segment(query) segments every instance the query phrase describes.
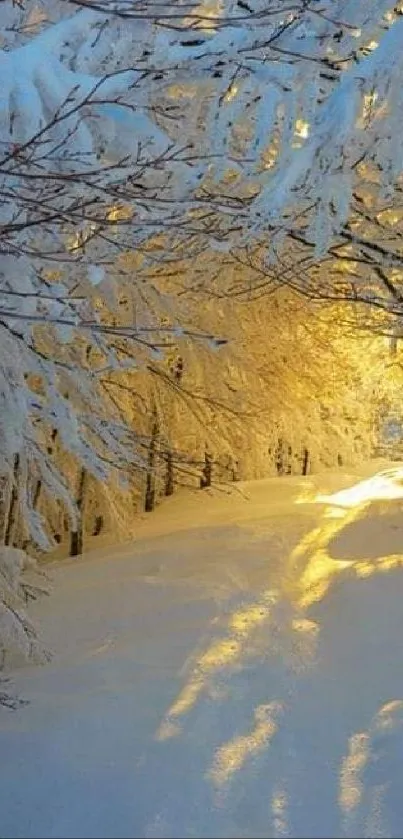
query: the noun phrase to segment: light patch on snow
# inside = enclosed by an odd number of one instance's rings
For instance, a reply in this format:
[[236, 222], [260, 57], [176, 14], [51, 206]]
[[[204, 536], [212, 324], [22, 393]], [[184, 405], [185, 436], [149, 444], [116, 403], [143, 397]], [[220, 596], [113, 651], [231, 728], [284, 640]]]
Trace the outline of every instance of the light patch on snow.
[[228, 784], [234, 774], [240, 771], [247, 760], [251, 758], [260, 751], [267, 748], [278, 729], [277, 720], [283, 709], [282, 703], [272, 702], [267, 705], [260, 705], [254, 712], [254, 726], [248, 734], [237, 736], [217, 749], [212, 766], [208, 773], [209, 778], [215, 787], [220, 788]]
[[226, 667], [235, 665], [241, 658], [244, 652], [245, 644], [255, 628], [267, 621], [270, 614], [270, 607], [275, 603], [277, 598], [275, 593], [269, 591], [264, 593], [261, 600], [231, 614], [228, 623], [228, 634], [223, 638], [213, 642], [208, 648], [197, 660], [190, 678], [168, 711], [167, 719], [163, 721], [162, 726], [157, 733], [157, 739], [166, 739], [179, 733], [180, 727], [173, 725], [173, 720], [182, 716], [190, 711], [204, 691], [213, 689], [213, 677]]
[[287, 817], [288, 796], [286, 790], [280, 785], [275, 787], [271, 799], [271, 809], [273, 817], [273, 826], [275, 839], [280, 839], [289, 835], [289, 831]]
[[348, 508], [377, 500], [386, 499], [403, 498], [403, 468], [397, 467], [378, 474], [370, 479], [360, 482], [348, 489], [328, 495], [319, 495], [314, 499], [316, 503], [325, 503]]
[[340, 775], [340, 784], [339, 803], [343, 812], [347, 814], [356, 808], [360, 802], [362, 797], [363, 785], [361, 781], [361, 773], [367, 763], [369, 755], [369, 736], [365, 733], [360, 733], [352, 736], [349, 740], [348, 753], [342, 764]]
[[[390, 776], [390, 752], [401, 746], [403, 714], [403, 700], [392, 700], [383, 705], [375, 715], [367, 731], [352, 735], [349, 741], [348, 753], [341, 766], [339, 788], [339, 803], [344, 815], [344, 829], [347, 836], [354, 836], [360, 816], [359, 809], [361, 805], [368, 811], [365, 836], [372, 837], [386, 837], [390, 835], [387, 827], [386, 800], [388, 789], [395, 779]], [[367, 789], [366, 776], [375, 773], [377, 780], [372, 789]], [[364, 797], [368, 797], [368, 803], [366, 808]]]

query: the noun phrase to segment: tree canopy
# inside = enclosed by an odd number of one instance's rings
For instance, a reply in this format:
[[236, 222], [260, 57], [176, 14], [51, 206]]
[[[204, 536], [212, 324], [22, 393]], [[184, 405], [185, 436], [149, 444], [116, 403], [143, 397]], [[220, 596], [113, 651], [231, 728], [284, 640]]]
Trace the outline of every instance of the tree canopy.
[[[57, 450], [103, 481], [114, 467], [125, 473], [150, 469], [150, 410], [168, 417], [165, 456], [185, 456], [175, 435], [181, 426], [171, 406], [172, 381], [182, 401], [190, 398], [181, 380], [184, 358], [198, 398], [210, 407], [201, 412], [201, 423], [214, 416], [228, 449], [228, 436], [218, 410], [234, 410], [224, 373], [221, 383], [209, 351], [238, 342], [231, 362], [239, 383], [243, 373], [266, 398], [282, 375], [277, 421], [289, 411], [288, 393], [293, 390], [299, 412], [305, 398], [316, 400], [335, 351], [340, 363], [344, 353], [336, 335], [320, 371], [312, 358], [324, 336], [322, 325], [308, 342], [301, 339], [311, 319], [301, 322], [293, 292], [318, 300], [358, 302], [362, 325], [399, 337], [403, 298], [401, 205], [403, 144], [401, 128], [403, 52], [403, 6], [386, 0], [359, 3], [355, 0], [211, 0], [164, 3], [145, 0], [0, 0], [0, 475], [11, 505], [17, 477], [20, 512], [38, 546], [48, 545], [37, 499], [42, 488], [62, 503], [76, 522], [80, 505]], [[271, 368], [258, 347], [248, 356], [248, 344], [264, 336], [263, 310], [276, 320], [271, 303], [259, 311], [259, 300], [287, 286], [282, 302], [283, 345], [272, 341]], [[130, 409], [130, 424], [115, 391], [126, 392], [138, 388], [146, 408]], [[290, 364], [292, 349], [299, 339], [306, 363]], [[285, 299], [295, 328], [286, 338]], [[311, 423], [324, 421], [323, 406], [309, 413]], [[351, 387], [345, 378], [341, 389], [351, 408]], [[154, 384], [170, 381], [169, 398]], [[240, 315], [240, 305], [249, 301], [251, 315]], [[249, 410], [248, 397], [241, 395], [235, 403]]]

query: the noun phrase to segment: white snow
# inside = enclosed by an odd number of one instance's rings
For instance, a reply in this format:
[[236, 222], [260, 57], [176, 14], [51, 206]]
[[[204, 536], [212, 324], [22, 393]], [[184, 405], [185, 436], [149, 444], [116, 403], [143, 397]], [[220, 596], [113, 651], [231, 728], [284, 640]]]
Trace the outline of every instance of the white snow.
[[115, 550], [97, 551], [78, 560], [53, 565], [54, 593], [31, 608], [32, 616], [41, 622], [44, 640], [53, 649], [53, 662], [41, 667], [19, 667], [12, 673], [14, 690], [31, 704], [14, 711], [0, 709], [0, 792], [1, 836], [14, 837], [237, 837], [401, 836], [403, 821], [401, 774], [403, 742], [403, 574], [403, 467], [399, 465], [379, 476], [377, 463], [357, 474], [275, 479], [237, 486], [234, 492], [196, 493], [176, 496], [140, 525], [137, 541]]

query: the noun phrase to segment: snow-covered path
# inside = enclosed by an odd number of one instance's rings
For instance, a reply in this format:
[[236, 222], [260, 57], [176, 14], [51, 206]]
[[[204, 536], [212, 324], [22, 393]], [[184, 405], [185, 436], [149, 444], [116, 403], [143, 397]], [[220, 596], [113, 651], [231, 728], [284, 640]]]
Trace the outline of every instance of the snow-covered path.
[[359, 475], [271, 480], [240, 486], [235, 495], [189, 496], [173, 498], [140, 528], [137, 542], [53, 567], [54, 594], [34, 607], [54, 656], [51, 665], [21, 668], [13, 673], [14, 688], [31, 704], [14, 712], [0, 710], [0, 835], [7, 837], [246, 837], [401, 836], [403, 829], [403, 568], [403, 468], [378, 476], [374, 465]]

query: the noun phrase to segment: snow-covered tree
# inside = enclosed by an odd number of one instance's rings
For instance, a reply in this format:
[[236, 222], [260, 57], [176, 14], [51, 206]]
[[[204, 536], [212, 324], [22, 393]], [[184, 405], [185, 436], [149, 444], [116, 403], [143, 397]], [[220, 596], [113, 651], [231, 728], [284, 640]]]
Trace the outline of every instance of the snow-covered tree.
[[[367, 179], [378, 180], [385, 196], [395, 189], [401, 172], [400, 83], [402, 21], [399, 7], [383, 0], [367, 5], [350, 2], [243, 3], [232, 0], [197, 5], [178, 2], [165, 11], [151, 2], [46, 0], [28, 3], [3, 0], [0, 109], [1, 297], [4, 391], [2, 471], [13, 472], [15, 453], [25, 453], [19, 466], [22, 473], [38, 462], [50, 487], [57, 479], [38, 452], [38, 428], [56, 427], [69, 448], [103, 474], [106, 457], [93, 457], [94, 439], [121, 461], [128, 457], [122, 428], [102, 425], [103, 400], [97, 409], [95, 368], [121, 365], [121, 351], [110, 338], [122, 332], [111, 316], [111, 267], [123, 250], [141, 251], [146, 265], [211, 249], [242, 249], [257, 241], [264, 262], [282, 259], [285, 238], [317, 246], [308, 261], [324, 254], [342, 231], [344, 238], [355, 187]], [[135, 364], [161, 348], [155, 313], [145, 306], [141, 322], [123, 330], [136, 344]], [[77, 401], [71, 394], [76, 392], [86, 423], [76, 423]], [[91, 345], [98, 362], [81, 363]], [[139, 294], [140, 270], [132, 284]], [[349, 237], [357, 244], [354, 228]]]
[[[52, 438], [98, 478], [105, 479], [111, 466], [145, 466], [144, 451], [105, 395], [105, 377], [125, 367], [147, 370], [150, 360], [162, 358], [180, 340], [194, 334], [185, 306], [148, 277], [169, 265], [173, 273], [183, 260], [206, 268], [202, 283], [208, 288], [212, 252], [227, 252], [230, 262], [253, 263], [253, 280], [318, 289], [317, 260], [331, 256], [333, 267], [345, 261], [352, 296], [364, 297], [370, 276], [355, 269], [370, 262], [377, 277], [376, 295], [387, 309], [382, 293], [401, 264], [399, 239], [380, 244], [379, 213], [398, 207], [403, 152], [400, 125], [403, 20], [400, 5], [383, 0], [365, 4], [347, 0], [202, 0], [201, 4], [177, 1], [167, 8], [148, 0], [0, 0], [0, 472], [7, 519], [17, 479], [22, 513], [35, 540], [44, 547], [46, 539], [34, 502], [39, 486], [61, 499], [75, 517], [68, 479], [49, 453]], [[127, 270], [126, 254], [136, 254], [137, 265]], [[196, 341], [208, 341], [209, 330], [197, 333]], [[400, 293], [394, 297], [394, 311], [401, 311]], [[161, 327], [161, 317], [168, 313], [170, 328]], [[215, 294], [227, 295], [226, 279]]]
[[[40, 661], [46, 660], [47, 654], [37, 637], [35, 628], [26, 612], [26, 603], [40, 594], [47, 592], [47, 585], [43, 573], [39, 572], [35, 562], [23, 551], [2, 545], [0, 549], [0, 671], [3, 666], [6, 654], [11, 652], [15, 655]], [[6, 698], [0, 690], [0, 706]]]
[[[42, 255], [60, 256], [64, 249], [63, 231], [71, 226], [79, 244], [85, 239], [96, 262], [123, 243], [138, 247], [157, 232], [166, 234], [170, 248], [185, 238], [223, 247], [263, 237], [274, 253], [283, 234], [301, 235], [324, 253], [347, 220], [355, 184], [376, 175], [385, 196], [395, 190], [401, 171], [402, 149], [399, 127], [402, 20], [399, 5], [382, 0], [367, 5], [342, 1], [280, 3], [206, 2], [202, 5], [175, 3], [165, 12], [152, 3], [40, 0], [29, 8], [3, 0], [5, 41], [2, 59], [2, 132], [4, 147], [1, 175], [13, 183], [6, 192], [3, 238], [14, 240], [25, 219], [14, 219], [14, 203], [25, 199], [24, 210], [35, 230], [48, 226], [49, 242], [41, 231]], [[101, 239], [116, 221], [116, 206], [121, 201], [127, 209], [123, 232]], [[35, 187], [40, 180], [41, 190], [36, 200]]]

